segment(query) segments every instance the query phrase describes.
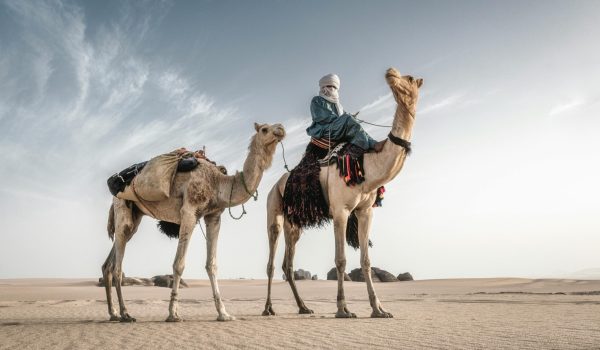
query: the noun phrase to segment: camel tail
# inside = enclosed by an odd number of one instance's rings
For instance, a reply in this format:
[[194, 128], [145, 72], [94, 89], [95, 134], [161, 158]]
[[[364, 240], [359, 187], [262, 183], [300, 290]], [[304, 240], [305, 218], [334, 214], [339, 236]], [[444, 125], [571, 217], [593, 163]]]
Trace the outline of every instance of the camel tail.
[[[358, 218], [353, 210], [348, 218], [346, 233], [346, 238], [347, 244], [356, 250], [360, 247], [359, 243], [358, 230]], [[369, 240], [369, 247], [373, 246], [371, 240]]]
[[109, 210], [109, 214], [108, 218], [107, 229], [108, 235], [112, 242], [114, 239], [115, 228], [114, 215], [114, 204], [111, 204], [111, 206]]
[[157, 227], [159, 230], [170, 238], [179, 238], [179, 235], [180, 225], [175, 223], [164, 221], [160, 221], [157, 223]]

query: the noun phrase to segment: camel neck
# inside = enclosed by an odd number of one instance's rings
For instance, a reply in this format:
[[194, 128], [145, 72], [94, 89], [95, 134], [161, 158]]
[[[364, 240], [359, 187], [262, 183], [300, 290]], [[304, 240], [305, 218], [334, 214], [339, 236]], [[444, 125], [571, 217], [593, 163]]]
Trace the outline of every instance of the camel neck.
[[[364, 191], [372, 191], [392, 180], [401, 171], [406, 155], [406, 151], [402, 146], [395, 144], [388, 139], [380, 153], [369, 153], [365, 154], [364, 163], [366, 176], [366, 180], [363, 184]], [[396, 110], [394, 121], [392, 125], [391, 134], [406, 141], [410, 141], [412, 134], [412, 129], [414, 122], [414, 110], [405, 106], [401, 101]]]
[[244, 163], [242, 172], [237, 172], [231, 176], [226, 176], [224, 181], [222, 181], [220, 193], [220, 201], [226, 207], [239, 205], [248, 201], [256, 191], [261, 179], [264, 170], [260, 165], [264, 163], [258, 159], [260, 155], [256, 153], [257, 148], [251, 146], [249, 154]]

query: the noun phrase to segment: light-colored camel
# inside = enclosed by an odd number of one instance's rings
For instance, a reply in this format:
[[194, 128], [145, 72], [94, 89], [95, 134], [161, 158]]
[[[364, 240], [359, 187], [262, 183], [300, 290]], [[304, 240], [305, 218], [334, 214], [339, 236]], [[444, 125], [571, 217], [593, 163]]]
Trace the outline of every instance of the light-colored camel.
[[[230, 176], [222, 174], [217, 167], [203, 160], [197, 168], [191, 172], [177, 173], [168, 199], [154, 203], [152, 214], [146, 209], [131, 202], [114, 197], [109, 213], [108, 228], [109, 237], [114, 240], [114, 244], [102, 268], [106, 289], [107, 302], [111, 321], [132, 322], [136, 320], [129, 315], [124, 302], [121, 288], [122, 274], [122, 263], [126, 244], [135, 233], [143, 216], [147, 215], [159, 220], [179, 224], [179, 241], [173, 267], [173, 283], [169, 307], [169, 315], [166, 321], [175, 322], [182, 320], [178, 314], [178, 302], [177, 298], [180, 281], [184, 268], [186, 251], [193, 231], [200, 218], [204, 218], [206, 226], [206, 237], [207, 251], [206, 268], [211, 284], [219, 321], [226, 321], [236, 319], [227, 313], [220, 296], [216, 275], [217, 270], [216, 259], [217, 241], [219, 233], [222, 212], [227, 208], [245, 203], [257, 189], [265, 169], [269, 168], [278, 142], [284, 138], [285, 130], [281, 124], [270, 125], [266, 124], [260, 125], [255, 123], [256, 134], [250, 142], [248, 155], [243, 166], [243, 172]], [[119, 303], [120, 318], [113, 306], [111, 291], [113, 275]]]
[[[402, 75], [392, 67], [385, 72], [387, 82], [397, 103], [397, 107], [389, 138], [385, 143], [382, 151], [378, 153], [366, 153], [364, 157], [365, 181], [359, 185], [348, 187], [339, 175], [336, 165], [329, 165], [329, 168], [320, 168], [320, 183], [329, 206], [329, 212], [333, 219], [335, 236], [335, 263], [338, 277], [337, 312], [335, 316], [341, 318], [357, 317], [347, 309], [343, 285], [346, 265], [345, 244], [347, 221], [351, 212], [355, 211], [358, 221], [358, 234], [360, 249], [360, 259], [362, 271], [365, 277], [372, 312], [371, 317], [393, 317], [390, 313], [384, 311], [374, 289], [372, 280], [368, 246], [372, 217], [372, 206], [376, 197], [376, 190], [396, 177], [402, 168], [410, 145], [409, 141], [411, 136], [419, 90], [424, 80]], [[263, 316], [274, 315], [271, 299], [271, 287], [274, 270], [273, 260], [280, 232], [283, 227], [286, 246], [283, 267], [286, 278], [292, 290], [301, 314], [314, 312], [307, 308], [299, 295], [294, 281], [293, 262], [296, 244], [301, 234], [301, 229], [290, 224], [283, 214], [283, 195], [289, 174], [284, 174], [269, 192], [267, 206], [267, 225], [270, 253], [267, 267], [268, 283], [268, 294]]]

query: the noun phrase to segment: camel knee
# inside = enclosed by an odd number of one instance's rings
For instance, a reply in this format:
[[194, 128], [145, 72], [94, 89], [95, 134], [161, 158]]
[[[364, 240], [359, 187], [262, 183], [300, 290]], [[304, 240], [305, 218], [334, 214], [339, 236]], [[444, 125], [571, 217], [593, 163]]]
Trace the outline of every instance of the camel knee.
[[370, 268], [371, 262], [370, 264], [370, 259], [368, 257], [364, 257], [366, 258], [361, 259], [361, 266], [363, 269], [363, 271], [366, 267], [367, 269]]
[[267, 268], [267, 274], [268, 276], [272, 276], [274, 272], [274, 264], [270, 263], [268, 263]]
[[217, 267], [216, 264], [212, 263], [207, 263], [205, 266], [206, 271], [209, 276], [214, 275], [212, 276], [216, 275], [217, 271]]
[[344, 271], [346, 266], [346, 258], [336, 258], [335, 261], [336, 267], [338, 271]]
[[274, 223], [270, 225], [269, 230], [269, 238], [271, 242], [276, 240], [278, 237], [281, 231], [281, 227], [279, 224], [275, 223]]
[[183, 273], [185, 266], [186, 265], [182, 262], [177, 262], [173, 264], [173, 273], [179, 276], [181, 276]]

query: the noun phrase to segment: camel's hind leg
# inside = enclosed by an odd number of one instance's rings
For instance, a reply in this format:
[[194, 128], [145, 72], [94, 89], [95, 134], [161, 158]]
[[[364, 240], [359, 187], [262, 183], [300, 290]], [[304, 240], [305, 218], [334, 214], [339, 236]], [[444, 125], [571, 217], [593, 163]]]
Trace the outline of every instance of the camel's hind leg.
[[356, 212], [358, 220], [358, 230], [360, 249], [361, 254], [360, 259], [362, 271], [366, 281], [370, 304], [372, 308], [372, 312], [371, 317], [376, 318], [393, 318], [392, 314], [383, 310], [380, 302], [375, 292], [371, 274], [371, 268], [368, 249], [369, 236], [372, 219], [372, 208], [370, 207], [363, 210], [357, 210]]
[[[134, 208], [133, 204], [120, 199], [115, 199], [113, 203], [114, 207], [115, 225], [115, 233], [114, 231], [115, 241], [113, 246], [114, 252], [114, 263], [112, 267], [112, 274], [115, 280], [115, 286], [117, 293], [119, 304], [121, 322], [135, 322], [136, 320], [129, 314], [125, 305], [122, 293], [122, 263], [126, 244], [136, 232], [142, 217]], [[107, 286], [112, 280], [107, 272]], [[107, 287], [107, 292], [110, 292], [110, 287]], [[110, 254], [106, 262], [111, 258]], [[113, 318], [111, 313], [111, 320]]]
[[293, 226], [285, 219], [284, 224], [285, 241], [286, 245], [283, 266], [284, 273], [294, 295], [297, 305], [299, 308], [299, 314], [314, 314], [313, 310], [307, 308], [299, 295], [295, 282], [293, 268], [293, 261], [295, 253], [295, 246], [300, 237], [301, 232], [299, 228]]
[[119, 321], [119, 317], [115, 308], [114, 307], [112, 297], [112, 287], [113, 277], [112, 270], [114, 269], [115, 257], [115, 248], [114, 243], [106, 260], [102, 266], [103, 279], [104, 281], [109, 315], [110, 317], [109, 321]]
[[281, 195], [275, 186], [269, 194], [267, 202], [267, 228], [269, 240], [269, 258], [267, 266], [268, 284], [268, 291], [265, 309], [262, 314], [263, 316], [276, 315], [272, 307], [271, 296], [272, 283], [274, 271], [274, 258], [276, 251], [277, 245], [283, 222], [282, 201]]

